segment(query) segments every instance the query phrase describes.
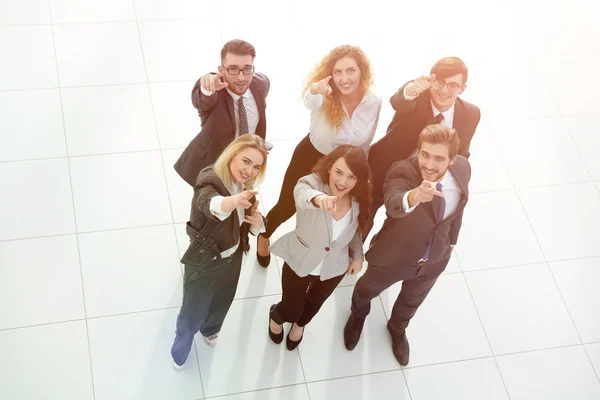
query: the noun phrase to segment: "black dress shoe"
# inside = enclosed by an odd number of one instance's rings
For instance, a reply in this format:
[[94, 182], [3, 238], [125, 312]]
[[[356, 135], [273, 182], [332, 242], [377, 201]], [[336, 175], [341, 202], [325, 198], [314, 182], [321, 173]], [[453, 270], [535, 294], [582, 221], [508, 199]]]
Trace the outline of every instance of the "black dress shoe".
[[[290, 339], [290, 338], [291, 328], [286, 337], [286, 345], [287, 349], [291, 351], [295, 349], [301, 342], [303, 338], [303, 334], [302, 334], [301, 338], [297, 341], [294, 341]], [[303, 327], [303, 331], [302, 333], [304, 333], [304, 329]]]
[[397, 360], [402, 366], [406, 366], [409, 361], [410, 347], [406, 335], [405, 331], [400, 335], [392, 331], [388, 321], [387, 327], [390, 334], [392, 338], [392, 347], [394, 355]]
[[360, 338], [364, 325], [365, 319], [360, 319], [351, 314], [345, 326], [344, 331], [344, 343], [347, 350], [353, 350], [356, 346]]
[[281, 332], [277, 334], [271, 331], [270, 326], [271, 318], [271, 314], [276, 306], [276, 304], [275, 304], [270, 307], [269, 320], [269, 324], [268, 328], [269, 334], [270, 339], [276, 344], [280, 344], [283, 340], [284, 334], [283, 330], [283, 326], [282, 325], [282, 330]]
[[[265, 268], [268, 267], [271, 261], [271, 255], [269, 251], [269, 254], [266, 256], [262, 256], [258, 253], [258, 249], [257, 248], [256, 257], [258, 262], [261, 266]], [[267, 238], [263, 238], [266, 239], [268, 241], [269, 239]], [[258, 248], [258, 243], [257, 246]]]

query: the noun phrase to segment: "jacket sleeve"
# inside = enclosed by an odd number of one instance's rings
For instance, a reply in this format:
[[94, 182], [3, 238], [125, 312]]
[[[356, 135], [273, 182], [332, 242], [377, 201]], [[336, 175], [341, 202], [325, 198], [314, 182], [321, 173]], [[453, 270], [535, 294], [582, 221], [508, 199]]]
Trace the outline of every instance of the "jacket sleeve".
[[294, 189], [294, 197], [297, 209], [318, 209], [312, 204], [312, 199], [317, 196], [326, 194], [317, 188], [323, 185], [320, 180], [316, 174], [312, 174], [300, 178], [296, 185]]
[[[464, 209], [464, 206], [457, 214], [454, 218], [451, 223], [450, 232], [450, 245], [456, 245], [461, 227]], [[464, 172], [466, 175], [466, 180], [467, 186], [470, 181], [471, 173], [471, 168], [469, 162], [465, 160], [465, 165], [466, 171]]]
[[202, 93], [200, 83], [201, 79], [198, 79], [194, 86], [192, 90], [191, 97], [193, 106], [197, 109], [201, 120], [201, 123], [204, 124], [206, 120], [210, 115], [213, 109], [217, 102], [218, 96], [217, 92], [213, 93], [211, 96], [207, 96]]
[[384, 196], [384, 203], [386, 207], [386, 211], [389, 216], [393, 218], [401, 218], [408, 215], [404, 209], [403, 204], [403, 198], [406, 193], [414, 188], [409, 177], [410, 169], [413, 168], [409, 161], [404, 160], [393, 164], [390, 170], [385, 177], [383, 188]]
[[474, 114], [473, 118], [474, 122], [473, 133], [467, 140], [462, 140], [459, 147], [458, 154], [463, 155], [467, 160], [470, 156], [470, 144], [473, 136], [478, 125], [480, 121], [481, 115], [480, 109], [474, 106]]
[[364, 261], [363, 242], [361, 237], [360, 230], [357, 230], [352, 240], [350, 241], [349, 246], [350, 262], [358, 261]]
[[395, 94], [390, 97], [390, 103], [393, 108], [396, 112], [403, 113], [408, 113], [414, 111], [416, 107], [418, 97], [412, 100], [407, 100], [404, 95], [404, 90], [407, 85], [413, 81], [409, 81], [400, 88]]

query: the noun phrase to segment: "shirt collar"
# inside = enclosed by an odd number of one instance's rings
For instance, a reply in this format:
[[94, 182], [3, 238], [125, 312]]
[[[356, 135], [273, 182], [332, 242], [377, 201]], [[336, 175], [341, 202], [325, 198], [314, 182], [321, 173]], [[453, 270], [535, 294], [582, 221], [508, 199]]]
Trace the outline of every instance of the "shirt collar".
[[[451, 116], [453, 116], [455, 109], [455, 102], [449, 109], [441, 113], [447, 121]], [[437, 109], [433, 103], [431, 103], [431, 105], [433, 113], [434, 119], [439, 113], [440, 115], [440, 111]]]
[[250, 98], [250, 94], [249, 93], [250, 89], [248, 88], [245, 93], [241, 96], [238, 95], [233, 92], [228, 88], [226, 88], [227, 91], [234, 101], [235, 102], [237, 102], [240, 97], [242, 97], [245, 99], [243, 100], [248, 100]]

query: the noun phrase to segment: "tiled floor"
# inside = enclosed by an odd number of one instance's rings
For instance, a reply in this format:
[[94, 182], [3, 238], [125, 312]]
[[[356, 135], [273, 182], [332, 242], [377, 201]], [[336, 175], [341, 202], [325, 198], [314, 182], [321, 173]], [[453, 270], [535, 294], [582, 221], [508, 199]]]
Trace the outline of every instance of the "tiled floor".
[[[600, 68], [599, 2], [584, 0], [553, 2], [537, 0], [399, 2], [375, 1], [323, 2], [156, 0], [0, 0], [0, 369], [0, 399], [115, 400], [219, 399], [224, 400], [383, 400], [572, 400], [600, 399], [600, 136], [600, 81], [595, 75]], [[250, 41], [257, 47], [256, 67], [272, 79], [267, 111], [269, 140], [275, 144], [267, 177], [260, 190], [264, 211], [276, 202], [284, 172], [295, 145], [308, 131], [308, 114], [298, 100], [305, 75], [327, 50], [342, 43], [360, 44], [372, 60], [377, 92], [385, 99], [377, 136], [383, 135], [393, 113], [386, 99], [405, 81], [428, 71], [434, 61], [445, 55], [460, 55], [471, 69], [465, 99], [481, 106], [482, 120], [472, 144], [472, 192], [454, 258], [407, 330], [413, 351], [410, 364], [402, 369], [393, 357], [385, 322], [400, 286], [396, 284], [375, 301], [361, 341], [352, 353], [344, 349], [342, 335], [355, 277], [347, 277], [306, 330], [305, 340], [295, 352], [270, 343], [267, 334], [267, 310], [281, 295], [279, 258], [265, 271], [251, 255], [245, 260], [237, 295], [215, 349], [198, 340], [184, 372], [172, 369], [169, 352], [182, 291], [179, 258], [186, 247], [185, 226], [192, 192], [171, 167], [199, 127], [198, 115], [188, 99], [194, 79], [218, 66], [221, 44], [236, 36]], [[292, 219], [276, 235], [294, 227]]]

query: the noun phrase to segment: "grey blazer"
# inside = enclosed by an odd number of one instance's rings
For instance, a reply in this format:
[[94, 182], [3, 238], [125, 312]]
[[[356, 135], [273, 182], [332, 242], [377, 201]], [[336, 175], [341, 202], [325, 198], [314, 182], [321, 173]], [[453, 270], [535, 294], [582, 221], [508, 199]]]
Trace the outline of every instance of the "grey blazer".
[[332, 218], [331, 213], [320, 209], [314, 206], [311, 201], [316, 196], [323, 194], [329, 195], [329, 186], [324, 184], [317, 174], [312, 174], [300, 178], [294, 189], [294, 195], [296, 206], [296, 226], [295, 230], [284, 235], [271, 245], [271, 252], [285, 260], [294, 272], [301, 277], [307, 276], [323, 261], [320, 277], [323, 281], [344, 274], [347, 270], [351, 261], [360, 261], [364, 260], [361, 236], [358, 229], [359, 204], [352, 199], [351, 218], [351, 224], [340, 236], [337, 240], [331, 242], [332, 228]]

